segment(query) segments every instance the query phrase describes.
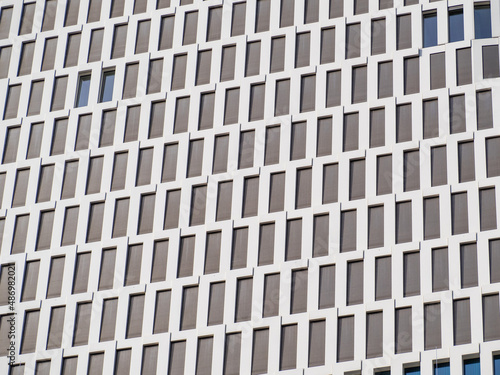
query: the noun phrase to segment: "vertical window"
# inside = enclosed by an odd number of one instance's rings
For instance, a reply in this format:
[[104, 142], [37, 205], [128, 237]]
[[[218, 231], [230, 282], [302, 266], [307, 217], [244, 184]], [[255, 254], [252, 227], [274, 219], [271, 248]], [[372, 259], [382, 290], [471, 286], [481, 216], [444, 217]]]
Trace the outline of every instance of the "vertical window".
[[468, 211], [467, 192], [461, 192], [457, 193], [453, 193], [451, 196], [451, 209], [452, 231], [452, 235], [460, 234], [468, 232]]
[[377, 312], [371, 312], [367, 313], [366, 318], [366, 357], [371, 358], [382, 357], [384, 348], [383, 341], [383, 311]]
[[498, 45], [490, 45], [482, 47], [482, 61], [483, 79], [496, 78], [500, 76], [499, 67], [499, 50]]
[[386, 52], [386, 22], [385, 18], [380, 19], [372, 20], [371, 27], [371, 54], [374, 55], [381, 54]]
[[198, 299], [198, 286], [197, 285], [193, 286], [188, 286], [183, 288], [182, 297], [182, 303], [180, 325], [180, 330], [192, 329], [196, 328], [197, 313]]
[[280, 141], [281, 129], [279, 125], [277, 126], [268, 126], [266, 129], [266, 146], [264, 158], [264, 165], [270, 165], [279, 163], [280, 157]]
[[336, 268], [335, 264], [331, 265], [320, 266], [319, 283], [319, 293], [318, 308], [321, 309], [330, 308], [335, 306], [335, 280]]
[[0, 78], [5, 78], [7, 77], [10, 63], [12, 51], [12, 46], [4, 46], [0, 48]]
[[456, 64], [457, 86], [468, 84], [472, 83], [472, 72], [471, 47], [467, 48], [457, 49], [456, 54]]
[[231, 218], [232, 200], [232, 195], [233, 185], [232, 181], [222, 181], [218, 183], [217, 205], [216, 214], [216, 221], [228, 220]]
[[323, 170], [322, 193], [322, 203], [324, 204], [338, 202], [338, 163], [331, 164], [324, 165]]
[[490, 4], [488, 3], [486, 4], [482, 4], [474, 7], [474, 13], [475, 35], [475, 39], [490, 38], [492, 37], [491, 22], [491, 15]]
[[228, 46], [222, 46], [222, 57], [220, 79], [221, 82], [226, 81], [233, 80], [234, 78], [235, 63], [236, 51], [236, 45], [232, 45]]
[[88, 101], [91, 75], [84, 75], [79, 77], [79, 79], [77, 95], [76, 102], [75, 106], [78, 107], [88, 106]]
[[361, 33], [361, 24], [359, 23], [354, 24], [346, 25], [346, 40], [345, 44], [346, 52], [346, 57], [347, 59], [351, 58], [360, 57]]
[[[208, 375], [212, 373], [212, 363], [214, 340], [214, 336], [210, 336], [206, 337], [202, 337], [198, 338], [197, 350], [196, 367], [196, 374], [201, 375]], [[147, 365], [150, 371], [146, 372], [143, 367], [142, 374], [156, 374], [157, 363], [158, 357], [158, 345], [150, 346], [155, 348], [155, 355], [154, 366], [151, 368], [147, 363], [151, 361], [147, 358], [145, 352], [143, 356], [143, 366]], [[263, 373], [267, 372], [267, 361], [265, 371], [261, 372]]]
[[296, 33], [296, 40], [295, 63], [295, 68], [303, 67], [305, 66], [309, 66], [310, 62], [310, 32], [305, 32], [301, 33]]
[[173, 43], [173, 36], [175, 16], [174, 15], [170, 15], [161, 18], [160, 34], [159, 41], [158, 50], [163, 50], [171, 48]]
[[404, 191], [411, 191], [420, 189], [420, 159], [419, 150], [414, 150], [410, 151], [405, 151], [404, 154]]
[[450, 43], [464, 40], [464, 25], [463, 12], [463, 8], [458, 8], [449, 10], [448, 15], [448, 29], [449, 41]]
[[31, 311], [27, 311], [25, 312], [21, 343], [20, 354], [34, 353], [36, 348], [37, 334], [39, 324], [39, 320], [40, 310], [33, 310]]
[[437, 12], [430, 12], [432, 13], [427, 13], [423, 15], [423, 47], [430, 47], [438, 45], [437, 30]]
[[326, 214], [314, 216], [313, 223], [313, 257], [325, 256], [328, 255], [329, 245], [329, 216], [330, 215]]
[[472, 359], [468, 359], [463, 361], [463, 375], [474, 375], [479, 374], [481, 373], [480, 366], [480, 362], [479, 358], [476, 358]]
[[326, 104], [325, 104], [327, 108], [341, 105], [341, 70], [336, 70], [327, 72], [326, 85]]
[[271, 0], [257, 0], [256, 8], [255, 31], [256, 33], [270, 30], [269, 29], [270, 19], [270, 14]]
[[295, 1], [293, 0], [281, 0], [280, 17], [280, 28], [284, 27], [291, 26], [294, 24], [294, 15]]
[[237, 322], [248, 321], [251, 319], [252, 311], [252, 298], [253, 280], [250, 276], [250, 278], [242, 278], [237, 280], [236, 296], [235, 307], [235, 316], [234, 321]]
[[405, 297], [409, 296], [420, 295], [420, 252], [408, 252], [403, 255], [403, 293]]
[[285, 36], [280, 36], [272, 38], [271, 43], [271, 54], [270, 69], [270, 73], [279, 72], [284, 70], [285, 56], [285, 40], [286, 42]]
[[404, 308], [399, 308], [395, 310], [395, 354], [403, 353], [412, 352], [412, 307], [406, 307]]
[[273, 316], [277, 316], [279, 313], [279, 300], [276, 299], [276, 296], [279, 296], [280, 282], [280, 273], [274, 274], [268, 274], [264, 276], [263, 308], [262, 310], [264, 318]]
[[354, 331], [355, 325], [354, 316], [345, 316], [343, 317], [338, 317], [337, 338], [337, 362], [352, 361], [354, 358]]
[[227, 333], [225, 338], [224, 357], [224, 362], [223, 366], [225, 374], [240, 374], [241, 350], [242, 333], [238, 332], [236, 333]]
[[366, 177], [365, 168], [365, 159], [359, 159], [357, 160], [351, 160], [350, 163], [349, 188], [349, 200], [361, 199], [365, 197], [365, 175]]
[[307, 311], [307, 300], [308, 278], [308, 269], [302, 269], [300, 270], [292, 270], [291, 283], [290, 313], [291, 314], [299, 313]]
[[444, 88], [446, 84], [446, 72], [445, 53], [444, 52], [440, 53], [430, 54], [430, 86], [431, 90], [442, 88]]
[[346, 303], [347, 306], [351, 305], [362, 304], [363, 302], [363, 279], [364, 281], [363, 272], [364, 269], [363, 264], [363, 260], [357, 261], [347, 262], [347, 280]]
[[335, 27], [330, 27], [321, 29], [321, 43], [320, 62], [321, 64], [335, 62]]
[[248, 227], [243, 227], [241, 228], [234, 228], [233, 231], [232, 247], [231, 258], [231, 269], [235, 269], [244, 268], [247, 266], [248, 242], [248, 234], [249, 232]]
[[384, 205], [378, 205], [374, 206], [368, 207], [368, 247], [369, 249], [373, 248], [384, 247]]
[[224, 310], [225, 286], [225, 281], [220, 282], [214, 282], [210, 284], [209, 299], [208, 315], [207, 326], [215, 325], [223, 324]]
[[406, 14], [402, 15], [397, 15], [397, 40], [396, 44], [397, 50], [408, 49], [406, 48], [411, 48], [412, 44], [412, 35], [411, 18], [411, 14]]
[[232, 15], [231, 36], [236, 36], [245, 34], [245, 29], [246, 7], [246, 2], [233, 3]]
[[414, 57], [409, 57], [404, 59], [404, 94], [407, 95], [411, 94], [418, 93], [420, 88], [419, 81], [420, 80], [419, 73], [419, 57], [418, 56]]
[[454, 345], [467, 344], [471, 342], [471, 324], [470, 301], [469, 297], [463, 299], [453, 300], [453, 323]]
[[219, 40], [221, 37], [222, 6], [213, 7], [209, 8], [208, 18], [207, 25], [207, 41]]
[[250, 94], [250, 102], [249, 117], [249, 121], [255, 121], [264, 119], [265, 94], [265, 83], [261, 83], [259, 84], [255, 84], [251, 85]]
[[[220, 257], [221, 249], [221, 242], [222, 232], [220, 231], [215, 232], [207, 233], [206, 240], [205, 261], [204, 268], [204, 274], [208, 274], [215, 273], [219, 272]], [[165, 276], [162, 277], [165, 278]]]
[[367, 98], [367, 66], [366, 65], [362, 66], [352, 67], [352, 102], [353, 104], [357, 103], [366, 102]]
[[464, 289], [470, 287], [474, 287], [478, 285], [478, 266], [477, 247], [477, 243], [470, 243], [466, 244], [460, 244], [460, 264], [461, 284], [461, 288]]
[[480, 227], [481, 231], [496, 229], [497, 227], [496, 211], [496, 207], [495, 186], [490, 188], [484, 188], [479, 190], [480, 212]]
[[357, 214], [356, 210], [342, 211], [341, 213], [340, 249], [340, 252], [345, 252], [352, 251], [356, 250], [356, 235], [357, 237], [356, 228]]
[[163, 290], [161, 291], [157, 291], [156, 296], [155, 310], [154, 315], [153, 330], [153, 334], [168, 332], [170, 310], [171, 298], [171, 290]]
[[260, 71], [261, 41], [254, 41], [252, 42], [248, 42], [246, 48], [245, 74], [246, 77], [256, 75], [258, 75]]
[[499, 294], [483, 295], [483, 323], [484, 341], [491, 341], [500, 339], [500, 321], [499, 300]]
[[392, 295], [392, 273], [391, 256], [385, 256], [381, 257], [375, 258], [375, 300], [379, 300], [390, 299]]
[[272, 264], [274, 259], [275, 230], [275, 223], [274, 222], [270, 223], [260, 224], [259, 242], [258, 259], [258, 266], [263, 265]]
[[384, 98], [393, 96], [393, 64], [392, 60], [387, 62], [380, 62], [378, 65], [378, 98]]
[[113, 70], [109, 71], [105, 71], [102, 76], [101, 83], [101, 88], [99, 98], [99, 102], [107, 102], [112, 100], [113, 92], [114, 80], [115, 76], [115, 72], [116, 71]]
[[[4, 120], [11, 119], [17, 117], [20, 97], [21, 89], [21, 84], [17, 85], [12, 85], [8, 87], [7, 99], [5, 105], [4, 113], [3, 118]], [[57, 83], [57, 77], [56, 80]]]

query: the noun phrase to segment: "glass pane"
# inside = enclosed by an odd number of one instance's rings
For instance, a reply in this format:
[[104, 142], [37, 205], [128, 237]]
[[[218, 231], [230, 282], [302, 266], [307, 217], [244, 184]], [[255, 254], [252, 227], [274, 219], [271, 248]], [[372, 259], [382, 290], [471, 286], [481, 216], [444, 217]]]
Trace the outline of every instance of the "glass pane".
[[429, 47], [437, 45], [437, 14], [435, 13], [424, 15], [423, 20], [423, 47]]
[[480, 375], [480, 363], [479, 358], [475, 358], [475, 359], [464, 360], [464, 370], [463, 375]]
[[414, 367], [410, 368], [406, 368], [404, 374], [407, 375], [420, 375], [420, 367]]
[[491, 22], [490, 5], [484, 5], [482, 6], [476, 6], [474, 10], [475, 32], [475, 39], [487, 38], [491, 38]]
[[78, 88], [77, 97], [76, 107], [80, 107], [89, 105], [88, 104], [88, 100], [90, 84], [90, 80], [91, 76], [89, 75], [85, 75], [87, 76], [81, 76], [80, 79]]
[[500, 375], [500, 355], [495, 355], [493, 359], [493, 371], [494, 375]]
[[449, 43], [453, 42], [460, 41], [464, 40], [464, 34], [463, 13], [463, 9], [458, 9], [449, 12]]
[[435, 368], [434, 375], [450, 375], [450, 366], [449, 362], [445, 363], [441, 363], [436, 365]]
[[112, 99], [113, 90], [115, 73], [114, 71], [103, 72], [103, 77], [102, 81], [100, 97], [100, 102], [104, 102], [111, 101]]

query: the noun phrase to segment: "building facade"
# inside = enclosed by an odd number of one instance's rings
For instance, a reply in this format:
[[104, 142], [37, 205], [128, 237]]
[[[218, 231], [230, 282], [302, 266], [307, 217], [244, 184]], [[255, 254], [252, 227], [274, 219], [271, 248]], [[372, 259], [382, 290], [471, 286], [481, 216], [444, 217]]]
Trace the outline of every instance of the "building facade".
[[500, 375], [500, 232], [498, 225], [500, 170], [500, 1], [457, 0], [1, 0], [0, 7], [0, 374], [171, 374], [359, 374]]

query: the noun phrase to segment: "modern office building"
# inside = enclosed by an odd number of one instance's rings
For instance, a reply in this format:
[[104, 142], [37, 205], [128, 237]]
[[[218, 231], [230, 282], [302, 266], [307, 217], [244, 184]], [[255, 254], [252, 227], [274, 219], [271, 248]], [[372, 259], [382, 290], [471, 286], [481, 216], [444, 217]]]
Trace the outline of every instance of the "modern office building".
[[238, 374], [371, 375], [500, 375], [500, 209], [500, 1], [438, 0], [0, 0], [0, 373], [19, 375]]

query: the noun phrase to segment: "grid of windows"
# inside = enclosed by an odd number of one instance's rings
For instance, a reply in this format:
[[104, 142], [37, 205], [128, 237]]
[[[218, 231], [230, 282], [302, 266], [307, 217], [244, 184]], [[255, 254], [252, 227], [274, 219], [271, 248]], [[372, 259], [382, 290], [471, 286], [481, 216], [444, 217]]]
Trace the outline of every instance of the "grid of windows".
[[[0, 9], [0, 111], [4, 125], [0, 130], [0, 368], [7, 368], [6, 324], [8, 317], [6, 266], [15, 263], [18, 275], [19, 363], [9, 372], [64, 373], [214, 373], [237, 374], [245, 368], [256, 374], [319, 366], [354, 375], [364, 368], [377, 368], [375, 373], [418, 374], [432, 368], [436, 374], [450, 374], [450, 368], [462, 367], [463, 375], [480, 373], [477, 343], [491, 344], [480, 357], [493, 359], [494, 374], [500, 373], [500, 361], [493, 347], [500, 338], [500, 230], [497, 224], [497, 180], [500, 175], [500, 138], [497, 109], [500, 70], [498, 40], [490, 39], [499, 26], [487, 3], [459, 1], [448, 9], [444, 2], [430, 1], [423, 10], [418, 1], [317, 0], [245, 1], [155, 0], [52, 0], [25, 3], [7, 0]], [[421, 363], [415, 363], [415, 352], [423, 352]], [[442, 19], [449, 21], [443, 32], [439, 25]], [[439, 358], [423, 355], [437, 350]]]

